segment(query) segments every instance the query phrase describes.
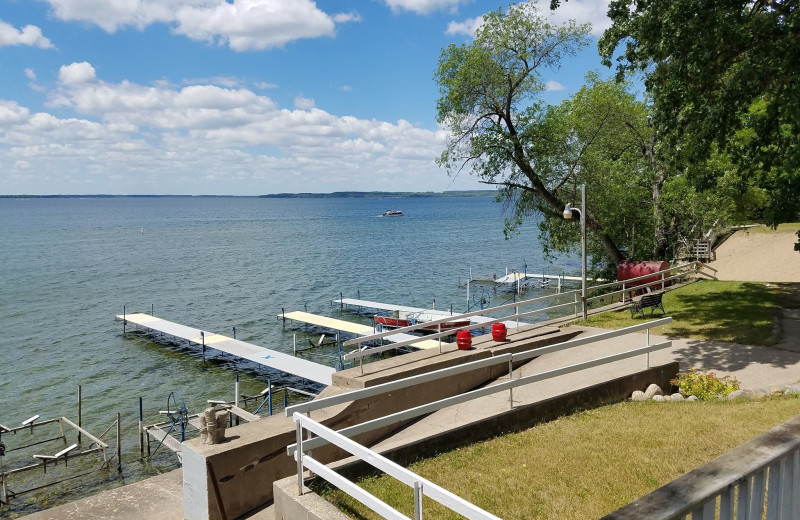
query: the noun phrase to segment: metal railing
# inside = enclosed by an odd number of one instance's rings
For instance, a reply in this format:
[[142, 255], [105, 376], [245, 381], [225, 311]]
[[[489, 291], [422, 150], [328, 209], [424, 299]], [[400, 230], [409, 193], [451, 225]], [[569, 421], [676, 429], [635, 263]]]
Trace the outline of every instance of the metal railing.
[[307, 430], [320, 438], [324, 438], [335, 445], [414, 489], [414, 520], [422, 520], [422, 496], [426, 496], [469, 520], [500, 520], [500, 518], [476, 506], [441, 487], [342, 435], [299, 413], [294, 413], [293, 418], [296, 424], [297, 446], [301, 447], [295, 453], [298, 471], [298, 494], [303, 495], [303, 472], [305, 467], [345, 492], [386, 519], [393, 520], [409, 520], [409, 518], [349, 480], [345, 478], [304, 452], [303, 430]]
[[[296, 443], [287, 447], [287, 453], [295, 458], [297, 465], [299, 494], [303, 494], [303, 472], [305, 467], [327, 480], [386, 518], [392, 519], [407, 518], [305, 453], [315, 448], [331, 443], [384, 471], [415, 489], [415, 518], [421, 518], [421, 498], [423, 494], [441, 502], [466, 518], [479, 519], [495, 517], [423, 479], [349, 439], [355, 435], [431, 413], [440, 409], [504, 391], [509, 391], [509, 409], [514, 407], [513, 389], [522, 386], [617, 361], [642, 355], [646, 356], [646, 367], [649, 368], [649, 353], [670, 347], [671, 341], [650, 345], [650, 328], [671, 323], [671, 316], [626, 328], [519, 353], [508, 353], [375, 386], [288, 407], [284, 412], [296, 421]], [[508, 380], [374, 419], [336, 431], [329, 429], [303, 415], [319, 409], [378, 395], [499, 364], [506, 364], [508, 368]], [[627, 351], [526, 376], [512, 377], [515, 363], [529, 360], [542, 355], [625, 335], [642, 330], [647, 330], [645, 346]], [[310, 439], [303, 439], [304, 429], [318, 436]]]
[[[359, 349], [343, 356], [343, 360], [363, 359], [363, 357], [407, 346], [412, 346], [419, 341], [435, 339], [439, 339], [441, 352], [441, 338], [455, 334], [459, 331], [483, 328], [506, 321], [516, 321], [518, 325], [523, 318], [573, 306], [581, 305], [587, 305], [590, 301], [621, 294], [623, 303], [628, 292], [658, 285], [663, 289], [668, 282], [681, 279], [698, 272], [703, 266], [697, 262], [690, 262], [664, 270], [628, 279], [587, 287], [587, 294], [610, 288], [621, 287], [621, 289], [586, 298], [586, 302], [580, 303], [580, 290], [565, 292], [502, 305], [477, 311], [454, 315], [409, 326], [350, 339], [342, 343], [344, 347], [357, 345]], [[433, 326], [470, 317], [505, 311], [511, 309], [515, 310], [511, 315], [465, 326], [450, 329], [427, 335], [423, 338], [415, 338], [376, 347], [364, 348], [364, 343], [379, 340], [394, 334], [414, 332], [424, 328], [429, 329]], [[520, 312], [520, 307], [541, 303], [561, 298], [574, 294], [575, 301], [548, 306], [525, 312]], [[643, 283], [635, 283], [655, 277], [660, 277], [655, 281]]]
[[601, 520], [630, 520], [644, 518], [651, 520], [684, 520], [689, 513], [691, 520], [788, 520], [800, 517], [800, 415], [727, 452], [716, 459], [688, 473], [642, 498], [606, 516]]

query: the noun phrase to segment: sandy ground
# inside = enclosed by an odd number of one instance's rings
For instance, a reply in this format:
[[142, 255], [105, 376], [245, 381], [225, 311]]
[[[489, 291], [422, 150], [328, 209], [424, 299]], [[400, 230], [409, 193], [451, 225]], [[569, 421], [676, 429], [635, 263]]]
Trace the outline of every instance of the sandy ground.
[[797, 241], [797, 236], [793, 233], [749, 233], [745, 229], [736, 232], [716, 249], [716, 260], [707, 264], [718, 272], [714, 275], [720, 280], [776, 282], [800, 282], [800, 252], [794, 251], [794, 245]]

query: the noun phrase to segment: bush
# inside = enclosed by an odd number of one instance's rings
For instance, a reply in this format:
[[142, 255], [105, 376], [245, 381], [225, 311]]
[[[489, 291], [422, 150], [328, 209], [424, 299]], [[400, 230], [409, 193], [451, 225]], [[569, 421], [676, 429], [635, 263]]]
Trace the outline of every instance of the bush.
[[734, 391], [739, 389], [740, 384], [738, 380], [727, 376], [719, 378], [715, 373], [708, 371], [698, 371], [692, 368], [688, 373], [679, 373], [676, 378], [670, 381], [674, 385], [678, 387], [681, 394], [687, 397], [693, 395], [702, 400], [707, 400], [721, 396], [726, 396]]

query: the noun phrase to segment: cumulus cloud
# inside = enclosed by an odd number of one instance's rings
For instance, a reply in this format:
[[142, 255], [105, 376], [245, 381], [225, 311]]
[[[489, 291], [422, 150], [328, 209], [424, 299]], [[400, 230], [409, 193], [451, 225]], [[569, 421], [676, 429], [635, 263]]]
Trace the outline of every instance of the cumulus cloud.
[[143, 0], [110, 2], [106, 0], [45, 0], [50, 4], [55, 16], [63, 20], [79, 20], [95, 24], [109, 32], [114, 32], [122, 27], [131, 26], [141, 29], [152, 24], [161, 23], [170, 25], [175, 33], [184, 35], [192, 39], [227, 46], [236, 51], [251, 51], [283, 46], [287, 43], [302, 38], [334, 37], [336, 24], [360, 21], [360, 16], [355, 12], [330, 15], [319, 9], [312, 0]]
[[418, 14], [427, 14], [433, 11], [447, 9], [454, 10], [461, 4], [466, 3], [473, 0], [385, 0], [386, 5], [390, 7], [394, 11], [400, 11], [402, 10], [414, 12]]
[[19, 30], [4, 21], [0, 20], [0, 47], [18, 45], [34, 46], [43, 49], [49, 49], [54, 47], [50, 40], [44, 36], [40, 28], [32, 25], [28, 25]]
[[35, 81], [37, 78], [35, 71], [31, 68], [26, 68], [24, 72], [27, 78], [32, 81]]
[[[281, 107], [271, 98], [242, 87], [230, 88], [210, 84], [176, 85], [161, 81], [150, 86], [127, 81], [112, 83], [102, 80], [90, 63], [75, 63], [62, 67], [57, 88], [49, 93], [48, 106], [58, 107], [59, 114], [74, 112], [74, 117], [60, 117], [47, 112], [34, 113], [12, 101], [0, 101], [0, 165], [28, 164], [28, 173], [12, 182], [24, 183], [4, 186], [7, 193], [114, 193], [214, 193], [250, 194], [298, 191], [376, 190], [391, 185], [393, 189], [414, 191], [432, 185], [432, 180], [441, 177], [441, 190], [451, 182], [434, 162], [445, 140], [444, 131], [421, 128], [406, 121], [388, 122], [336, 115], [316, 107], [314, 101], [299, 94], [291, 107]], [[72, 178], [72, 185], [63, 185], [64, 178]]]
[[481, 16], [459, 22], [451, 21], [448, 25], [446, 32], [449, 35], [465, 35], [469, 37], [474, 37], [476, 32], [483, 24], [483, 17]]
[[[531, 1], [536, 5], [544, 16], [548, 18], [551, 23], [561, 24], [574, 19], [578, 24], [590, 23], [592, 27], [591, 34], [598, 37], [610, 26], [611, 22], [607, 15], [608, 7], [610, 0], [571, 0], [561, 3], [560, 7], [554, 11], [549, 10], [549, 0]], [[452, 35], [465, 35], [473, 38], [477, 30], [483, 23], [483, 16], [459, 21], [450, 21], [445, 34]]]
[[59, 71], [59, 81], [64, 84], [69, 85], [91, 82], [96, 78], [96, 73], [94, 67], [90, 64], [86, 62], [82, 62], [78, 63], [73, 63], [69, 65], [62, 66]]
[[550, 13], [550, 20], [557, 23], [562, 23], [568, 20], [573, 19], [580, 23], [591, 23], [592, 27], [591, 35], [598, 37], [602, 35], [604, 31], [610, 27], [611, 22], [607, 15], [610, 0], [570, 0], [566, 2], [562, 2], [560, 6], [557, 10], [551, 12], [549, 9], [549, 3], [545, 0], [540, 0], [539, 5], [543, 12]]
[[548, 82], [547, 80], [545, 87], [547, 91], [561, 91], [565, 89], [565, 86], [560, 83], [557, 81], [553, 80], [549, 80]]

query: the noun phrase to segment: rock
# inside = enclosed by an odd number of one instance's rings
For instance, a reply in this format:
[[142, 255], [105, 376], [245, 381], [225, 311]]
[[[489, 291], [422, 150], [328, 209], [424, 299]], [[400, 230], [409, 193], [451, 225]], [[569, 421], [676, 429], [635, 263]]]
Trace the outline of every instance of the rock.
[[674, 402], [680, 401], [684, 401], [684, 397], [682, 394], [678, 393], [675, 393], [670, 396], [671, 401], [676, 401]]
[[644, 401], [647, 399], [644, 392], [637, 390], [635, 391], [634, 391], [631, 397], [632, 402], [633, 401]]
[[694, 395], [691, 395], [686, 398], [687, 401], [697, 401], [698, 399], [698, 397]]
[[654, 384], [650, 384], [647, 388], [644, 393], [646, 399], [650, 399], [656, 395], [663, 395], [663, 391], [658, 385]]
[[656, 395], [652, 397], [652, 399], [653, 401], [660, 402], [664, 401], [664, 399], [663, 395]]
[[789, 395], [796, 394], [794, 395], [800, 394], [800, 387], [793, 386], [789, 386], [788, 388], [787, 386], [784, 392], [784, 395]]
[[769, 394], [772, 395], [782, 395], [784, 391], [784, 388], [783, 388], [775, 386], [769, 388]]
[[743, 390], [737, 390], [727, 395], [727, 399], [731, 399], [731, 400], [739, 398], [742, 398], [747, 396], [746, 392]]

